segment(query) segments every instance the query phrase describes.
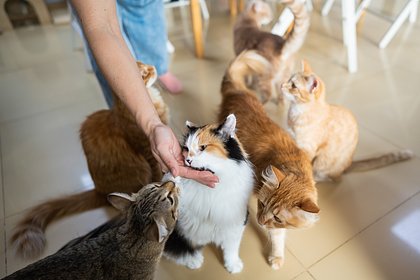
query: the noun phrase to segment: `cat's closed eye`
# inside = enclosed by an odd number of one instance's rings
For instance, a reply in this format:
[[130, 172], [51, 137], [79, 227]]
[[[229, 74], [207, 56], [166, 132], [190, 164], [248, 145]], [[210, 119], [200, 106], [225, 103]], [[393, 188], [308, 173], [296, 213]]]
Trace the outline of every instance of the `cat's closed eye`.
[[187, 152], [189, 151], [188, 147], [187, 146], [183, 146], [182, 149]]
[[276, 216], [274, 216], [274, 220], [278, 223], [282, 224], [282, 220]]

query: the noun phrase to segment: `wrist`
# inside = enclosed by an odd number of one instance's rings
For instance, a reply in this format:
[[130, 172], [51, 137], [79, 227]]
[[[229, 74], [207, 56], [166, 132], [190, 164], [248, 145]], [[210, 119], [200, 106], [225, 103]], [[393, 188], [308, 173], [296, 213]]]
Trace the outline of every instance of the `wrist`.
[[155, 129], [160, 126], [163, 126], [163, 123], [159, 120], [161, 119], [152, 119], [147, 121], [143, 124], [142, 125], [140, 121], [140, 125], [143, 129], [147, 137], [150, 139], [151, 135], [152, 136]]

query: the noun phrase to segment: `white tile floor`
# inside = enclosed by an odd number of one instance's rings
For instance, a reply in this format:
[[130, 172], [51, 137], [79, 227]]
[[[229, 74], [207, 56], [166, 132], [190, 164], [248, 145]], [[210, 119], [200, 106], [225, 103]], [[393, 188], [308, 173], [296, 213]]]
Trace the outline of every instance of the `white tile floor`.
[[[241, 274], [233, 276], [228, 274], [222, 266], [220, 251], [211, 246], [205, 249], [205, 264], [199, 271], [192, 271], [162, 259], [156, 279], [368, 279], [420, 279], [420, 134], [419, 130], [420, 114], [420, 22], [404, 26], [386, 49], [380, 50], [376, 46], [389, 23], [368, 13], [359, 29], [359, 72], [349, 75], [346, 70], [346, 53], [341, 43], [340, 6], [336, 3], [328, 17], [319, 17], [319, 0], [313, 13], [310, 33], [299, 56], [308, 60], [326, 83], [328, 101], [346, 106], [353, 111], [360, 125], [360, 140], [355, 157], [362, 157], [402, 148], [411, 148], [418, 155], [411, 161], [368, 172], [347, 174], [341, 183], [319, 184], [321, 221], [311, 230], [288, 232], [286, 262], [280, 271], [272, 271], [264, 259], [268, 249], [268, 240], [252, 218], [246, 230], [241, 249], [245, 267]], [[46, 199], [91, 187], [85, 161], [78, 138], [78, 127], [87, 115], [106, 106], [94, 76], [84, 70], [83, 52], [74, 50], [70, 26], [26, 27], [0, 36], [0, 188], [0, 278], [30, 263], [17, 259], [8, 241], [11, 230], [26, 209]], [[233, 56], [232, 43], [232, 21], [227, 12], [214, 12], [217, 2], [213, 2], [212, 12], [206, 36], [206, 59], [198, 60], [193, 56], [188, 14], [182, 20], [177, 9], [168, 14], [170, 38], [176, 49], [170, 69], [183, 81], [185, 90], [181, 97], [163, 96], [171, 108], [172, 126], [177, 133], [181, 133], [186, 118], [199, 124], [215, 120], [220, 99], [219, 88], [225, 67]], [[100, 224], [115, 213], [107, 209], [98, 209], [58, 221], [47, 229], [48, 246], [43, 256], [53, 253], [69, 240]], [[376, 10], [398, 11], [402, 0], [393, 9], [388, 1], [374, 1]], [[278, 118], [279, 114], [270, 104], [267, 108], [273, 118]], [[251, 216], [255, 216], [255, 210], [251, 208]]]

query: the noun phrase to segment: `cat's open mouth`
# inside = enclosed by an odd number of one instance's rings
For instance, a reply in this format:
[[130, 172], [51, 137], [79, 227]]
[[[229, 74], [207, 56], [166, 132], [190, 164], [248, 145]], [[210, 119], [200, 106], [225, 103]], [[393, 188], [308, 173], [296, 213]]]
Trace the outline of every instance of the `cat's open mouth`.
[[190, 166], [192, 169], [200, 171], [208, 171], [212, 173], [213, 174], [215, 174], [215, 172], [209, 169], [204, 167], [199, 167], [201, 168]]

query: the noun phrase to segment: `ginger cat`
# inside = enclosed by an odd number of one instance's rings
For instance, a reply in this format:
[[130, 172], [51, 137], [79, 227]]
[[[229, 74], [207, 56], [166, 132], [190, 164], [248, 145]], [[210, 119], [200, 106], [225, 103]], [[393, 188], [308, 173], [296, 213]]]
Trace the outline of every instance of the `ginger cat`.
[[[255, 51], [246, 51], [237, 57], [229, 67], [224, 77], [221, 88], [222, 98], [219, 119], [223, 120], [227, 115], [234, 113], [237, 117], [237, 135], [247, 153], [256, 170], [257, 180], [255, 190], [258, 200], [258, 210], [257, 219], [260, 225], [267, 229], [272, 242], [272, 247], [268, 260], [273, 269], [278, 269], [283, 265], [284, 259], [285, 235], [287, 228], [306, 228], [312, 226], [318, 219], [317, 190], [313, 179], [311, 162], [305, 153], [297, 147], [290, 135], [270, 119], [253, 91], [247, 89], [243, 81], [249, 69], [243, 65], [256, 62], [255, 56], [260, 57]], [[261, 70], [266, 69], [263, 64]]]
[[[39, 255], [44, 249], [46, 242], [44, 232], [49, 223], [65, 216], [108, 205], [107, 194], [114, 192], [136, 193], [142, 186], [154, 181], [160, 181], [163, 175], [159, 166], [152, 154], [148, 138], [137, 125], [135, 120], [122, 101], [114, 94], [114, 105], [112, 109], [101, 110], [89, 115], [80, 128], [80, 138], [87, 161], [90, 174], [94, 183], [94, 189], [71, 195], [47, 201], [29, 210], [14, 230], [11, 241], [17, 247], [17, 254], [25, 258], [33, 258]], [[152, 66], [138, 62], [139, 74], [144, 80], [153, 103], [162, 121], [167, 124], [169, 118], [168, 109], [157, 89], [151, 86], [157, 78], [156, 69]]]
[[341, 106], [333, 105], [328, 104], [325, 99], [325, 87], [324, 83], [312, 70], [307, 62], [303, 60], [302, 67], [302, 71], [292, 75], [288, 82], [283, 84], [282, 89], [284, 95], [290, 102], [287, 121], [288, 129], [298, 146], [306, 152], [312, 162], [313, 166], [315, 181], [335, 180], [339, 179], [343, 173], [352, 170], [359, 171], [363, 171], [388, 165], [400, 161], [406, 160], [412, 158], [412, 153], [406, 150], [382, 155], [378, 157], [359, 161], [353, 161], [353, 157], [358, 141], [358, 126], [356, 120], [351, 112], [347, 109]]
[[261, 30], [261, 26], [270, 22], [273, 18], [270, 6], [266, 3], [259, 0], [251, 2], [247, 8], [238, 18], [234, 27], [234, 49], [236, 56], [245, 50], [255, 50], [272, 64], [273, 71], [268, 75], [258, 75], [259, 73], [255, 73], [255, 79], [248, 83], [249, 87], [256, 90], [259, 94], [260, 99], [264, 103], [271, 100], [277, 103], [281, 100], [281, 95], [278, 94], [278, 90], [282, 83], [288, 80], [294, 69], [294, 54], [300, 49], [303, 44], [310, 25], [310, 19], [303, 0], [282, 0], [295, 16], [294, 26], [290, 34], [283, 37]]

